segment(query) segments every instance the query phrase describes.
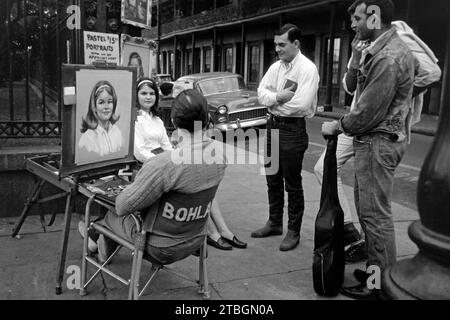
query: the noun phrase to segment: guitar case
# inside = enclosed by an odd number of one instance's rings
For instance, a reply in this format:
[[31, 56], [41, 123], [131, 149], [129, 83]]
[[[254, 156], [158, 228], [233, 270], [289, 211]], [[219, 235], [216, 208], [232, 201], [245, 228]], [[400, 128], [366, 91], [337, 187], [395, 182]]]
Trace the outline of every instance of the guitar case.
[[324, 170], [320, 204], [320, 209], [315, 222], [314, 250], [313, 265], [313, 280], [315, 292], [320, 295], [330, 297], [338, 295], [342, 287], [344, 279], [345, 264], [344, 245], [344, 215], [338, 199], [337, 184], [337, 163], [336, 158], [337, 136], [327, 137], [328, 141], [326, 155], [324, 161]]

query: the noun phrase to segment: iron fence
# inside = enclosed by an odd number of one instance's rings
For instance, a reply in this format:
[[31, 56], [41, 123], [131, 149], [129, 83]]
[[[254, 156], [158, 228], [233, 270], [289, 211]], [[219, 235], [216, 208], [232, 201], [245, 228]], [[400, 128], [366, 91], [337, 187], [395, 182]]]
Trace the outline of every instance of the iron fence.
[[41, 0], [8, 0], [0, 2], [0, 57], [4, 57], [0, 61], [0, 138], [45, 137], [59, 137], [61, 133], [61, 100], [59, 96], [61, 80], [61, 63], [66, 62], [73, 62], [75, 46], [71, 45], [74, 41], [74, 31], [68, 29], [66, 22], [72, 13], [65, 9], [75, 1]]

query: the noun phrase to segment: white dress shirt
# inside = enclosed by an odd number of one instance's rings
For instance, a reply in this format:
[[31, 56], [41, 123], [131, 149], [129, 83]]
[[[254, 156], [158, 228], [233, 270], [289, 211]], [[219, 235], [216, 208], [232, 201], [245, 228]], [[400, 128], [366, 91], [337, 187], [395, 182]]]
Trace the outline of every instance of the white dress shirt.
[[[317, 95], [320, 77], [317, 68], [314, 63], [307, 58], [299, 51], [296, 57], [289, 63], [285, 63], [280, 60], [271, 65], [267, 72], [264, 76], [258, 88], [258, 92], [259, 102], [269, 108], [269, 112], [275, 115], [287, 117], [305, 117], [310, 118], [314, 116], [317, 106]], [[281, 104], [276, 100], [277, 92], [281, 91], [285, 88], [285, 84], [288, 79], [298, 84], [294, 97], [287, 103]]]
[[171, 150], [173, 149], [167, 134], [163, 121], [159, 117], [151, 115], [146, 112], [140, 112], [135, 123], [134, 154], [137, 160], [144, 162], [155, 155], [151, 151], [158, 148], [161, 148], [165, 150]]
[[106, 130], [99, 124], [95, 130], [89, 129], [84, 133], [82, 134], [78, 144], [78, 148], [85, 148], [89, 152], [94, 152], [102, 156], [119, 151], [123, 144], [121, 131], [118, 127], [110, 123], [108, 131]]

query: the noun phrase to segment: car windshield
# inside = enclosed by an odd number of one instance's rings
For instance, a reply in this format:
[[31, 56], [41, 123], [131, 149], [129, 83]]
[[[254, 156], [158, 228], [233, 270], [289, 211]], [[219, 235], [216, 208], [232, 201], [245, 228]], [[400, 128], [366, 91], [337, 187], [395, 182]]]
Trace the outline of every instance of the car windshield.
[[159, 76], [158, 79], [159, 77], [159, 82], [171, 82], [172, 80], [170, 76]]
[[198, 86], [202, 93], [202, 94], [206, 96], [221, 93], [236, 91], [244, 89], [244, 85], [243, 81], [241, 77], [228, 77], [224, 78], [220, 78], [203, 80], [198, 83]]

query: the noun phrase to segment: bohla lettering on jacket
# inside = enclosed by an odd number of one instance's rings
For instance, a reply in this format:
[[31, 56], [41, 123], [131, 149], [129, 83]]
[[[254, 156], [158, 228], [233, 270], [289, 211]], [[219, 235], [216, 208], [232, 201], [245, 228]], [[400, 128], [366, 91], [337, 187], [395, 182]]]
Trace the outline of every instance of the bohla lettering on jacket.
[[166, 202], [162, 213], [162, 217], [170, 220], [174, 220], [180, 222], [188, 222], [202, 219], [207, 218], [211, 208], [212, 202], [209, 202], [205, 211], [202, 214], [202, 206], [191, 207], [187, 208], [179, 208], [175, 209], [174, 205], [169, 202]]

